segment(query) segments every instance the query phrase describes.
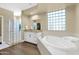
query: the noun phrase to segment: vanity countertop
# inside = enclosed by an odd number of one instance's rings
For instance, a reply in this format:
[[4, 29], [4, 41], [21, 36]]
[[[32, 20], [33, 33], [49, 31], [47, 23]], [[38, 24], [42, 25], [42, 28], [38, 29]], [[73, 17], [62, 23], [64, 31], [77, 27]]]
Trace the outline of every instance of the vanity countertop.
[[42, 30], [34, 30], [30, 29], [28, 30], [24, 30], [24, 32], [42, 32]]

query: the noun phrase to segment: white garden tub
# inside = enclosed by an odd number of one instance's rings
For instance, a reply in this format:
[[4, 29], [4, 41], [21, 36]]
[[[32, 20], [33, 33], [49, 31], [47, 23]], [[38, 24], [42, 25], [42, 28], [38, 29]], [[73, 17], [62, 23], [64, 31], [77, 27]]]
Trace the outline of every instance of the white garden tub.
[[[72, 41], [76, 41], [74, 42], [78, 41], [78, 38], [72, 37], [67, 37], [69, 36], [63, 37], [50, 36], [46, 36], [42, 39], [39, 39], [38, 43], [38, 47], [40, 51], [40, 53], [46, 55], [46, 54], [50, 54], [53, 55], [51, 54], [56, 55], [54, 54], [58, 55], [69, 54], [79, 54], [79, 50], [77, 45], [75, 45], [77, 44]], [[72, 40], [72, 38], [73, 38], [73, 39]]]

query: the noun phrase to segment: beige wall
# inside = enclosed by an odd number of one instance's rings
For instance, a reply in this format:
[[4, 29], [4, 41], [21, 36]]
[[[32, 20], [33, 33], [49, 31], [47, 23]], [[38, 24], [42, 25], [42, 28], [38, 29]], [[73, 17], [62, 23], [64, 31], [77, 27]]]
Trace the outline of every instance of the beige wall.
[[74, 24], [75, 16], [74, 18], [75, 14], [75, 6], [69, 6], [71, 7], [67, 7], [66, 10], [66, 14], [67, 22], [66, 20], [67, 26], [66, 25], [67, 29], [66, 31], [53, 32], [55, 31], [48, 31], [48, 23], [47, 14], [46, 13], [42, 14], [40, 14], [40, 19], [41, 17], [40, 22], [42, 26], [42, 29], [45, 34], [54, 35], [72, 35], [73, 32], [74, 34]]
[[21, 16], [22, 22], [22, 28], [23, 28], [27, 25], [29, 27], [30, 27], [32, 22], [28, 16], [23, 15]]
[[10, 11], [0, 8], [0, 15], [3, 16], [3, 41], [7, 43], [9, 42], [9, 20], [13, 20], [13, 13]]
[[75, 20], [76, 16], [75, 18], [76, 14], [76, 5], [71, 5], [73, 6], [70, 6], [66, 8], [66, 12], [67, 24], [67, 32], [68, 32], [74, 33], [75, 31], [75, 27], [74, 29], [75, 25]]
[[74, 26], [75, 30], [75, 34], [78, 34], [79, 36], [79, 4], [77, 4], [76, 9], [76, 15], [75, 24], [75, 28]]
[[30, 28], [31, 28], [31, 23], [29, 17], [22, 14], [21, 19], [22, 27], [21, 31], [22, 29], [21, 34], [21, 39], [24, 39], [24, 31], [23, 31], [26, 25], [27, 26]]
[[[71, 5], [71, 6], [66, 7], [66, 18], [67, 18], [67, 22], [66, 23], [67, 23], [67, 26], [66, 27], [67, 27], [67, 30], [66, 31], [63, 31], [62, 32], [60, 31], [60, 32], [48, 31], [48, 20], [47, 20], [47, 14], [46, 13], [42, 13], [38, 15], [40, 16], [40, 20], [38, 20], [37, 22], [40, 22], [42, 26], [42, 29], [44, 33], [47, 35], [48, 33], [49, 35], [73, 35], [75, 32], [78, 33], [79, 30], [78, 24], [79, 25], [78, 21], [79, 22], [79, 16], [77, 16], [77, 21], [75, 21], [76, 20], [76, 13], [77, 13], [77, 15], [79, 15], [79, 6], [77, 7], [77, 12], [76, 12], [76, 5]], [[26, 18], [27, 20], [23, 20], [24, 23], [25, 25], [26, 23], [29, 25], [29, 24], [31, 24], [31, 23], [29, 23], [29, 21], [28, 20], [30, 20], [29, 16], [28, 19]], [[76, 24], [76, 22], [78, 23]], [[26, 17], [26, 16], [25, 17]], [[28, 22], [28, 23], [27, 22]], [[76, 28], [75, 27], [76, 27]]]

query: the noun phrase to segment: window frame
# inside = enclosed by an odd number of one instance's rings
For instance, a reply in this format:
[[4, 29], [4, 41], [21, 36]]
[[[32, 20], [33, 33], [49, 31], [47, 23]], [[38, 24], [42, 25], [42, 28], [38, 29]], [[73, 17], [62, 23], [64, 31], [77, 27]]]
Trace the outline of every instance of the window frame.
[[[59, 9], [61, 10], [52, 11], [47, 13], [47, 19], [49, 17], [48, 14], [49, 13], [58, 11], [65, 10], [65, 26], [64, 30], [60, 29], [62, 30], [58, 29], [59, 30], [55, 29], [49, 29], [49, 27], [52, 27], [48, 25], [48, 30], [51, 31], [67, 31], [67, 18], [66, 13], [66, 9]], [[55, 28], [57, 26], [51, 26]], [[57, 17], [59, 16], [54, 16]], [[49, 19], [48, 22], [49, 24]], [[50, 18], [51, 18], [51, 17], [50, 16]], [[61, 20], [60, 19], [60, 21], [61, 21]], [[50, 22], [51, 24], [51, 21]], [[55, 20], [55, 22], [56, 22], [56, 21]], [[59, 26], [58, 27], [59, 29]], [[61, 27], [60, 26], [60, 28], [61, 28]]]

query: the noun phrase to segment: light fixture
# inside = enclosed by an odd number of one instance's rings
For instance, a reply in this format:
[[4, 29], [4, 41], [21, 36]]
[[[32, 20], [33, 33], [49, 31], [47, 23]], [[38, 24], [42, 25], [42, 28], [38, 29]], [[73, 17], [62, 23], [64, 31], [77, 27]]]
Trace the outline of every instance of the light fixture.
[[14, 11], [14, 16], [21, 16], [21, 11]]
[[31, 18], [31, 20], [36, 21], [34, 20], [39, 20], [40, 19], [39, 15], [33, 15]]

